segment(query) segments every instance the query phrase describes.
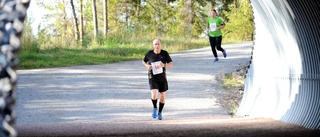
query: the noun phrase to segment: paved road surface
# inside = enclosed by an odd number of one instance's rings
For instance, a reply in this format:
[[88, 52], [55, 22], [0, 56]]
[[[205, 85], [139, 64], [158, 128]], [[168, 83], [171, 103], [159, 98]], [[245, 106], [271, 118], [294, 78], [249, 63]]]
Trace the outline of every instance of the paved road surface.
[[[213, 63], [213, 56], [210, 47], [194, 50], [175, 53], [170, 53], [175, 67], [167, 70], [167, 75], [169, 82], [169, 89], [167, 93], [167, 98], [163, 114], [163, 120], [161, 121], [151, 118], [151, 111], [152, 107], [148, 85], [147, 77], [147, 73], [140, 60], [100, 65], [66, 67], [45, 69], [23, 70], [18, 70], [18, 83], [16, 92], [17, 96], [16, 108], [17, 118], [16, 125], [20, 136], [38, 135], [41, 136], [95, 136], [101, 135], [118, 136], [127, 135], [136, 136], [147, 136], [154, 133], [158, 136], [173, 136], [180, 135], [176, 131], [182, 136], [210, 135], [213, 131], [203, 132], [211, 125], [205, 124], [209, 122], [217, 123], [222, 118], [227, 125], [238, 123], [236, 119], [230, 117], [217, 101], [217, 93], [223, 92], [217, 79], [225, 73], [229, 73], [250, 61], [251, 54], [252, 42], [246, 42], [244, 43], [223, 45], [228, 54], [228, 58], [223, 58], [221, 52], [218, 53], [221, 61]], [[236, 117], [240, 121], [247, 121], [243, 123], [255, 121], [255, 118], [241, 117]], [[267, 121], [278, 123], [269, 119], [262, 119], [256, 123]], [[219, 125], [217, 129], [221, 128], [221, 136], [224, 127]], [[161, 134], [162, 130], [171, 134]], [[187, 130], [189, 132], [181, 132]]]

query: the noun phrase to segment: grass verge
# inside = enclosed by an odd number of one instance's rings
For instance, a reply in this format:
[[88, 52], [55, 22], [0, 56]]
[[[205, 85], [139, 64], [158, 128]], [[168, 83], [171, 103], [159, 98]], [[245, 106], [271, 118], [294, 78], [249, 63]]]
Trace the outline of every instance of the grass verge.
[[[29, 69], [44, 68], [61, 67], [83, 65], [94, 65], [126, 61], [133, 60], [142, 59], [148, 50], [152, 50], [152, 39], [148, 40], [123, 41], [109, 40], [98, 40], [88, 44], [88, 45], [81, 47], [71, 47], [63, 46], [55, 47], [41, 46], [36, 43], [29, 43], [29, 45], [23, 45], [21, 50], [19, 54], [19, 69]], [[169, 38], [163, 38], [162, 41], [162, 49], [166, 50], [170, 53], [180, 51], [205, 47], [209, 45], [207, 39], [193, 39], [185, 40]]]
[[223, 108], [226, 109], [228, 114], [232, 116], [235, 115], [236, 112], [239, 107], [240, 104], [243, 96], [244, 90], [245, 75], [247, 66], [246, 64], [245, 66], [241, 67], [233, 72], [231, 73], [224, 74], [223, 78], [220, 81], [222, 85], [221, 87], [225, 90], [222, 93], [221, 91], [222, 96], [220, 100], [219, 98], [219, 101]]

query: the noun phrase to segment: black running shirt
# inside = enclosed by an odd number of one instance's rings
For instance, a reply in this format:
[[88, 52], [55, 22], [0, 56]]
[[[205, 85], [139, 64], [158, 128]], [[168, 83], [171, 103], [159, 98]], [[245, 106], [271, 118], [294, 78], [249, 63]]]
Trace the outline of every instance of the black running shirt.
[[[149, 65], [151, 65], [152, 62], [155, 62], [160, 61], [165, 64], [168, 63], [172, 62], [172, 60], [167, 51], [163, 50], [161, 50], [159, 54], [155, 54], [153, 50], [149, 50], [151, 51], [148, 51], [144, 58], [144, 62], [145, 62]], [[153, 74], [152, 70], [148, 72], [148, 75], [149, 79], [155, 80], [158, 81], [166, 81], [166, 70], [167, 69], [163, 68], [163, 73], [157, 74], [158, 75], [153, 75]]]

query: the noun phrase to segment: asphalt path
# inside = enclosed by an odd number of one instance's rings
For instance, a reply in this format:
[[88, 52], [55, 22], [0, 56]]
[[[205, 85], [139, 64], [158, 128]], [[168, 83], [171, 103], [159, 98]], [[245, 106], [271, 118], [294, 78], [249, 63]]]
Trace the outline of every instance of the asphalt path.
[[[71, 124], [92, 123], [104, 121], [108, 123], [116, 122], [149, 121], [160, 121], [151, 117], [152, 106], [151, 102], [146, 69], [142, 65], [140, 60], [98, 65], [91, 65], [55, 68], [24, 70], [18, 70], [18, 82], [16, 90], [16, 124], [19, 130], [26, 131], [22, 129], [29, 127], [44, 127], [40, 125], [60, 125]], [[208, 118], [216, 116], [229, 117], [226, 111], [217, 100], [217, 93], [224, 91], [217, 79], [221, 78], [226, 73], [230, 73], [244, 65], [249, 63], [252, 50], [252, 42], [245, 42], [241, 43], [223, 45], [228, 54], [227, 58], [223, 58], [222, 52], [218, 52], [219, 62], [213, 62], [214, 58], [210, 47], [174, 53], [170, 53], [173, 61], [174, 67], [167, 70], [167, 75], [169, 86], [166, 102], [163, 112], [163, 121], [173, 121], [177, 119], [187, 119]], [[34, 128], [34, 133], [40, 132]]]
[[[136, 120], [149, 119], [152, 106], [150, 99], [150, 93], [147, 78], [147, 72], [140, 60], [100, 65], [92, 65], [43, 69], [23, 70], [18, 70], [17, 98], [16, 106], [17, 120], [17, 125], [24, 124], [53, 123], [66, 122], [89, 121], [112, 120]], [[247, 43], [223, 45], [229, 55], [224, 59], [220, 51], [218, 53], [220, 61], [214, 63], [212, 53], [210, 47], [199, 49], [175, 53], [170, 53], [175, 67], [171, 69], [167, 69], [167, 76], [169, 83], [169, 89], [167, 93], [167, 98], [163, 114], [164, 119], [173, 119], [179, 117], [225, 115], [226, 113], [217, 102], [214, 93], [221, 89], [220, 85], [216, 85], [217, 81], [216, 78], [241, 67], [239, 64], [245, 64], [250, 61], [252, 42], [245, 42]]]

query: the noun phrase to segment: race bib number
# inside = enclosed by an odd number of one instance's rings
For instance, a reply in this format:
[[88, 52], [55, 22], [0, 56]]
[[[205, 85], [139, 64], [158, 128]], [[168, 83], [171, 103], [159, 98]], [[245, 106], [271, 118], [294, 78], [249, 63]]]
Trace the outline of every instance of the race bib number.
[[152, 69], [154, 75], [158, 74], [163, 73], [163, 68], [161, 66], [161, 61], [159, 61], [151, 63]]
[[210, 31], [216, 31], [217, 27], [216, 23], [210, 23]]

